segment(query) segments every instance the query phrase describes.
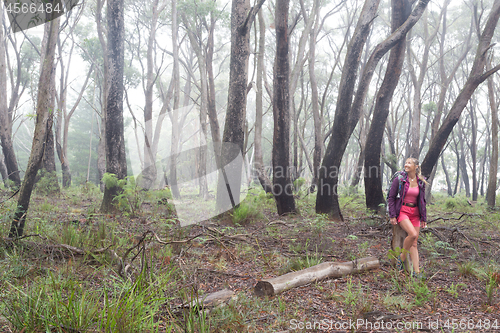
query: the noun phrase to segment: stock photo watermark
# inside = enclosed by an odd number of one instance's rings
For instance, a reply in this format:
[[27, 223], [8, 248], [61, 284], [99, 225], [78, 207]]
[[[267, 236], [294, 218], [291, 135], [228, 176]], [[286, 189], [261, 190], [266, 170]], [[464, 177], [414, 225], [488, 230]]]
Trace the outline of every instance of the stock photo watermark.
[[393, 321], [358, 319], [354, 320], [335, 321], [330, 319], [326, 319], [315, 321], [303, 321], [295, 319], [290, 320], [289, 325], [289, 330], [305, 330], [324, 331], [341, 330], [352, 331], [356, 330], [371, 331], [401, 331], [424, 330], [436, 330], [449, 329], [455, 332], [462, 331], [487, 330], [492, 331], [500, 331], [500, 324], [499, 319], [471, 319], [473, 318], [449, 319], [444, 320], [437, 318], [432, 318], [426, 321]]

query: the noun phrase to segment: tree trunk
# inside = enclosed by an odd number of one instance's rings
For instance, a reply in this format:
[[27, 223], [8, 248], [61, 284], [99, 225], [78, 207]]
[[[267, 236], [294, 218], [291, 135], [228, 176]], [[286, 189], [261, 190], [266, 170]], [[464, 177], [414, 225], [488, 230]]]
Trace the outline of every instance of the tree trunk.
[[447, 190], [448, 196], [452, 196], [453, 194], [452, 188], [451, 186], [451, 182], [448, 171], [447, 170], [443, 155], [441, 155], [441, 162], [447, 185]]
[[459, 186], [460, 178], [460, 156], [459, 152], [458, 145], [455, 141], [455, 138], [453, 134], [453, 138], [455, 150], [454, 150], [456, 157], [457, 164], [456, 167], [456, 178], [455, 187], [453, 192], [453, 196], [457, 194]]
[[421, 165], [422, 173], [425, 176], [429, 176], [438, 159], [441, 152], [444, 147], [453, 128], [458, 121], [462, 112], [473, 93], [478, 86], [492, 74], [499, 70], [499, 65], [488, 71], [484, 72], [484, 69], [491, 45], [491, 41], [500, 15], [500, 1], [496, 1], [493, 5], [486, 23], [478, 45], [474, 62], [468, 78], [466, 82], [455, 101], [443, 123], [430, 143], [428, 151]]
[[[42, 163], [41, 177], [45, 179], [45, 183], [46, 185], [44, 190], [46, 194], [52, 195], [60, 192], [60, 189], [56, 172], [55, 151], [55, 144], [53, 128], [53, 121], [56, 110], [56, 91], [55, 82], [56, 66], [54, 62], [54, 67], [51, 73], [49, 90], [50, 92], [50, 102], [48, 112], [52, 113], [47, 123], [47, 131]], [[48, 47], [48, 34], [50, 34], [50, 29], [45, 29], [45, 34], [47, 34], [47, 43], [42, 48], [42, 54], [46, 54], [44, 48]]]
[[0, 6], [0, 60], [0, 137], [3, 154], [2, 158], [4, 158], [8, 179], [10, 179], [15, 187], [19, 187], [21, 185], [21, 181], [19, 172], [12, 141], [12, 123], [9, 114], [9, 110], [7, 102], [7, 86], [6, 63], [6, 58], [5, 60], [6, 52], [3, 31], [3, 18], [4, 20], [3, 6]]
[[279, 215], [290, 213], [295, 213], [296, 209], [293, 194], [293, 185], [290, 176], [289, 134], [290, 128], [290, 111], [289, 107], [290, 103], [289, 88], [289, 60], [288, 55], [289, 49], [288, 20], [289, 0], [278, 0], [276, 4], [275, 20], [276, 36], [276, 56], [274, 64], [273, 93], [273, 108], [274, 122], [273, 145], [273, 190]]
[[489, 77], [487, 82], [488, 88], [488, 94], [491, 113], [491, 155], [487, 189], [486, 194], [486, 199], [488, 206], [492, 208], [495, 207], [496, 201], [496, 192], [498, 165], [498, 154], [499, 150], [498, 131], [498, 106], [496, 105], [495, 92], [493, 82], [493, 78]]
[[[124, 88], [123, 81], [124, 59], [124, 5], [123, 0], [108, 0], [107, 11], [108, 28], [107, 49], [109, 68], [109, 89], [107, 99], [105, 114], [106, 142], [106, 172], [116, 175], [118, 179], [124, 179], [127, 175], [127, 168], [125, 152], [123, 113], [123, 94]], [[117, 186], [105, 186], [104, 194], [101, 209], [102, 212], [118, 212], [117, 202], [113, 200], [121, 193], [121, 189]]]
[[102, 26], [103, 22], [101, 14], [102, 14], [105, 0], [97, 0], [97, 6], [95, 18], [98, 36], [102, 51], [103, 59], [103, 83], [101, 89], [101, 109], [100, 135], [98, 147], [98, 156], [97, 160], [98, 176], [100, 183], [100, 188], [104, 193], [105, 189], [102, 179], [106, 170], [106, 149], [107, 151], [106, 142], [106, 113], [109, 88], [110, 81], [109, 76], [109, 68], [107, 47], [107, 42], [105, 38], [105, 30]]
[[322, 156], [323, 141], [322, 126], [322, 121], [320, 113], [320, 105], [318, 87], [315, 71], [315, 65], [316, 59], [315, 55], [316, 51], [317, 36], [319, 23], [319, 1], [315, 0], [315, 5], [312, 7], [317, 11], [312, 13], [309, 20], [315, 20], [315, 25], [310, 34], [309, 43], [309, 53], [308, 62], [309, 76], [311, 91], [311, 105], [313, 117], [314, 131], [314, 140], [313, 163], [314, 168], [312, 186], [316, 186], [319, 178], [318, 174]]
[[48, 126], [52, 121], [53, 113], [50, 109], [51, 97], [50, 83], [54, 69], [54, 59], [55, 49], [59, 25], [59, 18], [56, 18], [45, 25], [49, 31], [47, 45], [43, 58], [43, 62], [38, 87], [38, 92], [36, 114], [36, 122], [31, 152], [23, 181], [20, 188], [16, 212], [12, 222], [9, 234], [9, 238], [21, 237], [23, 235], [27, 211], [29, 207], [30, 199], [33, 188], [38, 171], [42, 165], [45, 145], [43, 144], [47, 141]]
[[266, 193], [272, 193], [272, 185], [265, 171], [263, 159], [262, 144], [263, 98], [263, 75], [265, 75], [264, 68], [265, 38], [265, 34], [266, 30], [263, 12], [259, 11], [258, 15], [259, 29], [259, 39], [258, 44], [259, 49], [257, 57], [257, 72], [256, 85], [257, 89], [256, 94], [256, 115], [255, 126], [254, 149], [254, 167], [259, 181]]
[[271, 297], [288, 290], [328, 278], [338, 278], [350, 274], [354, 274], [379, 268], [380, 264], [378, 259], [373, 257], [369, 257], [347, 262], [325, 262], [299, 271], [293, 272], [274, 278], [259, 281], [254, 288], [254, 293], [258, 296], [267, 296]]
[[477, 169], [477, 128], [476, 124], [477, 122], [477, 118], [475, 115], [475, 104], [471, 103], [469, 110], [470, 117], [471, 121], [471, 133], [472, 131], [470, 149], [472, 161], [472, 200], [477, 202], [478, 192]]
[[172, 0], [172, 36], [173, 58], [173, 96], [173, 112], [169, 113], [172, 124], [172, 134], [169, 167], [169, 175], [168, 180], [173, 198], [178, 199], [181, 197], [177, 181], [177, 159], [179, 140], [179, 125], [178, 112], [180, 105], [180, 72], [179, 59], [178, 36], [178, 31], [179, 27], [178, 23], [177, 4], [177, 0]]
[[[465, 157], [466, 157], [466, 151], [463, 140], [460, 140], [460, 150], [461, 152], [459, 162], [461, 172], [466, 192], [466, 197], [470, 197], [471, 196], [470, 189], [469, 178], [467, 170], [467, 165]], [[460, 138], [464, 138], [462, 131], [459, 124], [459, 128]]]
[[[385, 76], [376, 98], [376, 102], [370, 127], [366, 140], [364, 161], [364, 168], [365, 172], [364, 179], [366, 198], [366, 204], [367, 208], [377, 211], [381, 208], [380, 204], [385, 204], [385, 197], [382, 188], [383, 173], [379, 166], [381, 165], [381, 148], [386, 120], [389, 114], [389, 108], [392, 97], [399, 81], [404, 61], [406, 39], [402, 38], [395, 47], [391, 49]], [[408, 0], [402, 1], [392, 0], [392, 32], [396, 31], [406, 20], [409, 16], [411, 12], [411, 6]], [[374, 168], [378, 172], [372, 172]]]
[[158, 0], [154, 0], [151, 5], [151, 19], [149, 31], [149, 35], [147, 40], [146, 61], [146, 80], [144, 88], [145, 100], [145, 104], [143, 113], [144, 117], [144, 167], [142, 174], [141, 187], [145, 189], [149, 189], [153, 187], [157, 177], [156, 158], [156, 152], [153, 148], [153, 104], [154, 86], [156, 77], [154, 69], [154, 61], [153, 57], [154, 49], [154, 44], [156, 36], [157, 24], [159, 12], [158, 7]]
[[263, 1], [250, 9], [250, 0], [233, 0], [231, 12], [231, 45], [228, 102], [221, 151], [221, 165], [217, 190], [217, 210], [221, 213], [232, 208], [240, 202], [241, 172], [242, 174], [244, 147], [244, 130], [246, 115], [248, 71], [248, 62], [250, 50], [250, 28], [258, 11], [262, 5]]

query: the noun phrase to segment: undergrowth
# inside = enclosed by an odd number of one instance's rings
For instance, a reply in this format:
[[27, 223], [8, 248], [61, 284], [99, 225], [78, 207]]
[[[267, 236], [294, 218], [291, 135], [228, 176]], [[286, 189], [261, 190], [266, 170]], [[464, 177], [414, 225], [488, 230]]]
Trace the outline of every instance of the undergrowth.
[[[142, 191], [132, 177], [120, 182], [124, 192], [120, 198], [122, 214], [115, 216], [101, 215], [98, 208], [103, 195], [96, 185], [85, 184], [65, 189], [56, 197], [34, 195], [27, 217], [25, 238], [12, 242], [0, 240], [0, 331], [47, 332], [246, 332], [287, 330], [293, 319], [308, 320], [323, 307], [337, 316], [354, 320], [376, 312], [404, 312], [446, 311], [439, 301], [464, 302], [471, 287], [480, 291], [479, 300], [472, 306], [488, 314], [497, 308], [499, 301], [500, 264], [494, 255], [498, 249], [486, 245], [495, 242], [499, 234], [498, 212], [486, 210], [480, 200], [472, 207], [465, 199], [438, 197], [428, 209], [428, 216], [445, 218], [429, 224], [429, 228], [439, 225], [443, 229], [422, 232], [419, 245], [422, 256], [422, 268], [429, 280], [419, 280], [398, 272], [387, 264], [390, 236], [380, 227], [385, 219], [364, 210], [364, 196], [357, 194], [340, 196], [340, 205], [346, 219], [341, 222], [331, 220], [329, 216], [316, 214], [314, 210], [315, 195], [308, 192], [305, 184], [299, 184], [296, 195], [300, 215], [283, 217], [276, 215], [274, 198], [258, 188], [251, 188], [242, 203], [228, 214], [199, 225], [180, 227], [169, 190]], [[373, 272], [321, 281], [269, 298], [257, 298], [250, 291], [256, 281], [304, 269], [324, 262], [354, 260], [370, 256], [381, 257], [382, 269]], [[235, 290], [235, 296], [223, 306], [207, 309], [202, 308], [203, 299], [207, 294], [224, 288]], [[0, 204], [0, 233], [7, 236], [16, 203], [12, 200]]]

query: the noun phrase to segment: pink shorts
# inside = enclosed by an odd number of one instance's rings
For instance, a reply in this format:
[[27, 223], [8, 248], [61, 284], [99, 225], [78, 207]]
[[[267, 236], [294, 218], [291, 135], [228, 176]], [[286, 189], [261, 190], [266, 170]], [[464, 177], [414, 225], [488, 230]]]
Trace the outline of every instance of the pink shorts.
[[420, 215], [418, 206], [414, 207], [410, 207], [403, 204], [398, 218], [398, 223], [405, 219], [409, 219], [414, 227], [420, 227]]

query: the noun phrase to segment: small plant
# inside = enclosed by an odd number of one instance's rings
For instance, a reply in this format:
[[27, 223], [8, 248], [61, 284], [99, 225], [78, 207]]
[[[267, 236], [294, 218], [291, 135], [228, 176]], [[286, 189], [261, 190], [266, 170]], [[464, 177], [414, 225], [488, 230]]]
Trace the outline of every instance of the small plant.
[[326, 228], [330, 222], [330, 221], [327, 214], [317, 214], [314, 219], [314, 220], [310, 222], [311, 229], [312, 229], [315, 234], [319, 236], [323, 234], [326, 230]]
[[370, 246], [368, 241], [365, 242], [360, 244], [358, 244], [358, 252], [360, 257], [365, 257], [368, 249]]
[[104, 173], [102, 180], [106, 187], [110, 188], [117, 187], [122, 189], [121, 193], [117, 195], [114, 199], [117, 203], [118, 209], [123, 212], [131, 215], [132, 216], [136, 216], [141, 210], [142, 203], [143, 203], [148, 192], [143, 190], [133, 176], [126, 177], [125, 179], [118, 179], [116, 175], [109, 173]]
[[414, 305], [407, 300], [404, 295], [399, 295], [395, 296], [388, 293], [388, 295], [387, 293], [382, 301], [382, 302], [386, 308], [391, 309], [399, 310], [400, 309], [407, 310], [411, 310], [412, 309]]
[[462, 276], [476, 276], [477, 272], [476, 267], [477, 269], [477, 265], [476, 263], [471, 261], [467, 261], [467, 262], [460, 264], [458, 264], [459, 272]]
[[415, 279], [411, 279], [409, 286], [409, 290], [415, 294], [415, 305], [417, 306], [421, 306], [425, 304], [429, 299], [431, 295], [431, 293], [427, 285], [424, 281]]
[[464, 289], [467, 288], [467, 285], [463, 283], [458, 283], [456, 284], [452, 283], [451, 286], [446, 289], [446, 292], [455, 298], [458, 298], [458, 294], [460, 290], [460, 289]]
[[346, 284], [346, 288], [341, 295], [345, 306], [351, 310], [351, 314], [354, 320], [361, 314], [371, 311], [371, 301], [365, 296], [370, 294], [368, 290], [365, 292], [360, 282], [359, 281], [356, 287], [353, 282], [350, 276]]
[[500, 273], [496, 272], [490, 272], [489, 271], [486, 286], [487, 305], [491, 305], [490, 306], [494, 304], [494, 297], [498, 289], [500, 282]]

